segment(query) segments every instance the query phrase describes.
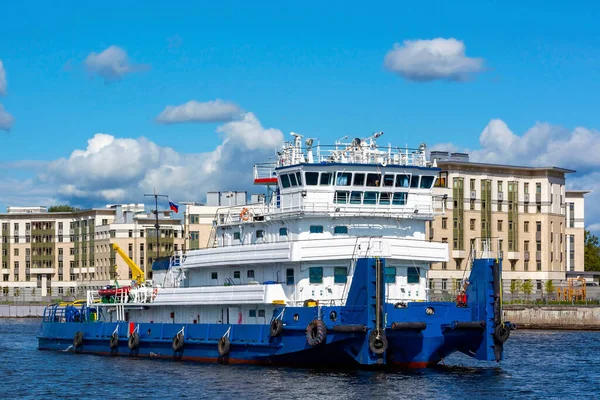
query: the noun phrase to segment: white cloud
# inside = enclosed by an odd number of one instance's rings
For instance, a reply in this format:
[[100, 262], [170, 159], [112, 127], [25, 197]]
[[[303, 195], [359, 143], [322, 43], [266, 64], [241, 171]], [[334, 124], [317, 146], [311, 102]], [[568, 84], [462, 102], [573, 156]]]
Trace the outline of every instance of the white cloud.
[[168, 124], [188, 122], [223, 122], [232, 120], [235, 116], [239, 115], [241, 111], [239, 106], [233, 103], [217, 99], [213, 101], [201, 102], [193, 100], [178, 106], [168, 106], [160, 113], [156, 119], [158, 123]]
[[103, 78], [106, 83], [117, 81], [123, 78], [126, 74], [148, 69], [148, 65], [134, 64], [131, 63], [127, 54], [123, 49], [114, 45], [112, 45], [100, 53], [93, 52], [88, 55], [85, 61], [85, 66], [91, 76], [97, 75]]
[[6, 73], [3, 64], [2, 60], [0, 60], [0, 95], [6, 95], [7, 87]]
[[0, 104], [0, 130], [10, 131], [14, 122], [14, 117], [5, 110], [2, 104]]
[[37, 176], [35, 188], [40, 191], [43, 187], [44, 198], [56, 198], [74, 205], [97, 206], [107, 203], [140, 201], [145, 193], [154, 190], [169, 194], [171, 198], [180, 201], [198, 201], [203, 199], [207, 191], [249, 189], [252, 185], [252, 165], [267, 159], [283, 144], [283, 134], [278, 129], [265, 129], [253, 113], [244, 113], [240, 120], [225, 124], [217, 129], [223, 139], [221, 144], [211, 151], [191, 154], [180, 153], [171, 148], [159, 146], [145, 138], [131, 139], [116, 138], [111, 135], [99, 133], [89, 139], [86, 148], [73, 151], [69, 157], [50, 162], [45, 173]]
[[437, 80], [462, 81], [467, 80], [471, 75], [480, 72], [484, 69], [484, 60], [480, 58], [472, 58], [465, 56], [466, 48], [463, 42], [452, 38], [447, 39], [441, 38], [430, 40], [406, 40], [402, 44], [396, 43], [393, 48], [386, 55], [384, 61], [384, 67], [411, 81], [423, 82]]

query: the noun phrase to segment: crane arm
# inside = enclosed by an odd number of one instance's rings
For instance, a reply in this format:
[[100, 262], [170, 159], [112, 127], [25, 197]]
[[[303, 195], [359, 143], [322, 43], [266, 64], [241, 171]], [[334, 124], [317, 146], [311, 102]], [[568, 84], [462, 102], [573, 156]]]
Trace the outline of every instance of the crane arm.
[[118, 253], [128, 266], [132, 272], [132, 278], [141, 284], [145, 281], [145, 277], [143, 272], [139, 266], [132, 260], [128, 256], [116, 243], [112, 243], [112, 248]]

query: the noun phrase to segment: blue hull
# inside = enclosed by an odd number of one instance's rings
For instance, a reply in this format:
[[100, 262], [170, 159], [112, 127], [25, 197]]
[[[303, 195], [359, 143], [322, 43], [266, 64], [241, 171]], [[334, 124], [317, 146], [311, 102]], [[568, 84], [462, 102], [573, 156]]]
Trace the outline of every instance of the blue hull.
[[[504, 340], [499, 340], [497, 330], [505, 324], [501, 320], [501, 311], [496, 293], [494, 280], [501, 270], [499, 264], [493, 260], [476, 260], [471, 274], [467, 306], [459, 306], [455, 303], [426, 302], [403, 305], [381, 304], [378, 313], [375, 292], [381, 287], [370, 285], [374, 282], [373, 271], [383, 266], [379, 260], [375, 265], [372, 259], [361, 259], [358, 263], [346, 306], [318, 307], [288, 307], [276, 309], [274, 315], [281, 319], [281, 330], [273, 335], [269, 325], [247, 325], [110, 322], [55, 322], [50, 313], [44, 318], [38, 335], [39, 349], [122, 356], [148, 357], [230, 364], [243, 364], [323, 366], [391, 366], [420, 368], [434, 365], [453, 352], [460, 352], [480, 360], [501, 361]], [[309, 327], [317, 320], [322, 330], [312, 342]], [[219, 350], [219, 341], [226, 337], [229, 341], [227, 351]], [[135, 330], [139, 341], [132, 346], [130, 335]], [[114, 337], [111, 349], [111, 335], [118, 332], [118, 341]], [[180, 340], [179, 347], [175, 341], [179, 332]]]

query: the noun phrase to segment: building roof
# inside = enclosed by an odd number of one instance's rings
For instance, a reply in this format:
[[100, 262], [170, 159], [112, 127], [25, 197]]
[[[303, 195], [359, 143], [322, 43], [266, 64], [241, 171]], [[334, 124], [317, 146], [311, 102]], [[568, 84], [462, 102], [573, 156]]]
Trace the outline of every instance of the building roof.
[[565, 174], [568, 173], [575, 173], [575, 170], [552, 166], [550, 167], [532, 167], [500, 164], [469, 162], [449, 160], [437, 160], [437, 165], [442, 168], [451, 167], [481, 169], [500, 169], [517, 171], [526, 173], [531, 172], [552, 172]]
[[565, 191], [566, 196], [575, 197], [582, 197], [586, 194], [588, 194], [592, 192], [592, 190], [570, 190], [570, 189]]

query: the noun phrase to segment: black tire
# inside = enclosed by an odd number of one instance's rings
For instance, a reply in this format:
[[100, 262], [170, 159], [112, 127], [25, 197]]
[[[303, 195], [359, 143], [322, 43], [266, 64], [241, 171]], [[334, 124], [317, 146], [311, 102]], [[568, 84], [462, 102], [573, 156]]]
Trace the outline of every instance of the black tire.
[[226, 336], [224, 336], [219, 340], [218, 345], [218, 350], [219, 356], [223, 357], [229, 353], [231, 348], [231, 344], [229, 338]]
[[139, 336], [137, 332], [134, 332], [129, 336], [128, 341], [128, 346], [130, 350], [134, 350], [138, 348], [139, 346], [140, 341], [139, 340]]
[[182, 350], [184, 346], [184, 338], [183, 334], [179, 333], [175, 335], [173, 339], [172, 346], [173, 351], [178, 352]]
[[314, 347], [319, 345], [325, 342], [327, 334], [327, 330], [325, 325], [323, 321], [319, 320], [314, 320], [309, 323], [306, 329], [306, 339], [309, 346]]
[[118, 334], [114, 333], [116, 334], [112, 334], [109, 341], [109, 345], [110, 349], [115, 349], [118, 347], [119, 339]]
[[271, 322], [270, 327], [270, 336], [272, 337], [276, 337], [280, 335], [283, 330], [283, 324], [282, 320], [278, 319], [276, 319]]
[[494, 330], [494, 338], [498, 341], [496, 342], [502, 343], [506, 342], [510, 336], [510, 328], [505, 325], [504, 323], [497, 325], [495, 329]]
[[79, 331], [77, 331], [74, 336], [73, 342], [73, 346], [76, 350], [77, 349], [83, 345], [83, 332]]
[[369, 338], [369, 348], [371, 352], [377, 355], [384, 354], [388, 347], [388, 342], [384, 334], [379, 333], [379, 338], [375, 330], [370, 333]]

